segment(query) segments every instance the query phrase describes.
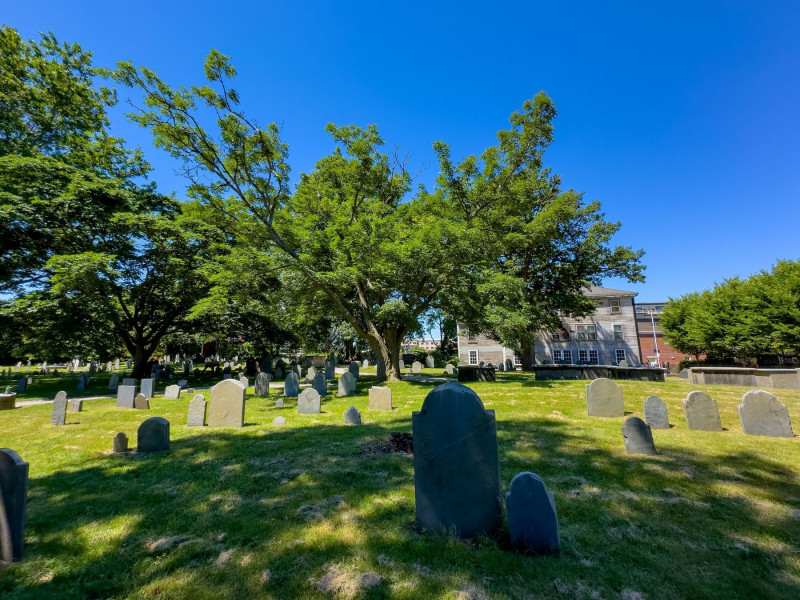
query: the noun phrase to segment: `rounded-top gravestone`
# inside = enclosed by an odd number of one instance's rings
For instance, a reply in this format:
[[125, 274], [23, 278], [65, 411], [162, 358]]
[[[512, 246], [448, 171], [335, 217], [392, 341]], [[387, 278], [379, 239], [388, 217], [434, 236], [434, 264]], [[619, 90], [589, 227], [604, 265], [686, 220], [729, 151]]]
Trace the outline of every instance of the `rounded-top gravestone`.
[[640, 418], [635, 416], [630, 416], [625, 422], [622, 427], [622, 431], [625, 447], [628, 454], [636, 454], [657, 455], [650, 426]]
[[319, 414], [321, 405], [320, 396], [314, 388], [306, 388], [298, 395], [297, 408], [297, 412], [300, 414]]
[[669, 429], [669, 419], [666, 405], [658, 396], [650, 395], [645, 401], [643, 407], [646, 422], [652, 429]]
[[722, 431], [721, 421], [717, 404], [714, 399], [704, 392], [700, 391], [691, 391], [683, 401], [684, 412], [688, 428], [693, 430], [712, 431]]
[[355, 379], [350, 372], [345, 372], [339, 377], [338, 382], [338, 396], [347, 396], [351, 395], [355, 392], [355, 388], [356, 384]]
[[792, 438], [794, 435], [788, 410], [785, 404], [781, 403], [776, 396], [763, 390], [750, 390], [743, 395], [742, 404], [738, 405], [738, 410], [744, 434]]
[[7, 448], [0, 448], [0, 499], [5, 513], [3, 517], [3, 529], [0, 533], [3, 537], [0, 547], [0, 559], [5, 562], [11, 562], [22, 558], [24, 546], [24, 530], [26, 518], [26, 510], [29, 464], [23, 461], [15, 451]]
[[352, 425], [356, 425], [361, 424], [361, 417], [360, 413], [356, 407], [352, 406], [345, 411], [344, 416], [344, 420], [345, 424]]
[[607, 378], [599, 378], [586, 385], [587, 409], [588, 416], [604, 417], [609, 418], [624, 416], [623, 388]]
[[270, 375], [263, 371], [257, 375], [255, 381], [255, 395], [260, 396], [265, 396], [269, 395], [269, 391]]
[[327, 382], [324, 373], [320, 371], [321, 372], [317, 372], [312, 381], [312, 388], [321, 396], [327, 395]]
[[349, 372], [352, 374], [354, 378], [358, 378], [359, 376], [359, 363], [355, 361], [354, 361], [350, 363], [349, 368]]
[[299, 393], [299, 378], [295, 372], [290, 372], [286, 377], [284, 387], [284, 396], [297, 396]]
[[244, 427], [245, 388], [238, 380], [228, 379], [220, 382], [210, 389], [210, 401], [208, 409], [208, 427]]
[[422, 365], [423, 364], [418, 361], [414, 361], [411, 368], [412, 372], [413, 373], [417, 374], [422, 372]]
[[65, 425], [68, 399], [66, 391], [61, 391], [56, 394], [53, 403], [51, 417], [51, 425], [56, 426]]
[[509, 490], [506, 494], [510, 540], [512, 546], [538, 553], [556, 553], [560, 551], [560, 541], [559, 528], [554, 497], [540, 477], [532, 472], [521, 472], [512, 479]]
[[165, 419], [161, 417], [152, 417], [147, 419], [139, 426], [137, 436], [137, 452], [156, 452], [168, 450], [170, 442], [169, 437], [169, 422]]

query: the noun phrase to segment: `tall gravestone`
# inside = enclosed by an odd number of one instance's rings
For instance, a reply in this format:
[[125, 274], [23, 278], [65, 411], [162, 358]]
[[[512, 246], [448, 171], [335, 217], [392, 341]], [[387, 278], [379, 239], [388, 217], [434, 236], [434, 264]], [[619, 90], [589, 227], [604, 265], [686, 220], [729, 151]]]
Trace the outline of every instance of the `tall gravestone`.
[[317, 372], [315, 376], [312, 381], [312, 388], [321, 396], [327, 395], [327, 382], [323, 372]]
[[352, 361], [349, 366], [348, 370], [353, 376], [356, 380], [359, 376], [359, 363], [355, 361]]
[[738, 405], [738, 410], [744, 434], [792, 438], [794, 435], [788, 410], [785, 404], [781, 403], [776, 396], [763, 390], [750, 390], [743, 395], [742, 404]]
[[693, 430], [712, 431], [722, 431], [721, 421], [717, 404], [715, 400], [707, 394], [701, 391], [691, 391], [683, 401], [684, 412], [688, 428]]
[[297, 406], [297, 412], [301, 414], [320, 414], [320, 395], [312, 388], [306, 388], [298, 395]]
[[23, 378], [19, 379], [17, 383], [17, 393], [21, 393], [26, 391], [27, 385], [27, 380], [24, 376]]
[[420, 410], [412, 414], [416, 515], [419, 528], [434, 531], [446, 531], [453, 528], [459, 536], [466, 537], [495, 531], [502, 524], [500, 482], [495, 415], [493, 410], [486, 410], [477, 394], [465, 386], [455, 383], [446, 383], [435, 388], [427, 395]]
[[317, 369], [313, 365], [308, 368], [308, 370], [306, 376], [306, 381], [310, 383], [311, 381], [312, 383], [317, 374]]
[[560, 538], [556, 507], [553, 495], [539, 476], [530, 472], [521, 472], [512, 479], [509, 492], [505, 495], [508, 516], [510, 540], [513, 547], [537, 553], [556, 553], [560, 551]]
[[210, 402], [208, 410], [208, 427], [244, 427], [245, 388], [238, 380], [228, 379], [216, 384], [210, 391]]
[[154, 394], [154, 379], [150, 378], [151, 379], [142, 379], [141, 381], [140, 392], [146, 396], [149, 399], [153, 398]]
[[116, 390], [119, 384], [119, 376], [115, 373], [110, 377], [108, 387], [109, 390], [114, 391]]
[[427, 355], [425, 359], [425, 362], [426, 368], [434, 368], [435, 364], [434, 357], [431, 355]]
[[134, 402], [136, 394], [136, 386], [131, 386], [122, 385], [118, 386], [117, 395], [117, 400], [116, 407], [134, 408]]
[[335, 379], [335, 363], [328, 359], [325, 363], [325, 376], [326, 380], [331, 380]]
[[201, 394], [196, 394], [189, 404], [187, 420], [187, 426], [192, 427], [201, 427], [205, 426], [206, 414], [206, 407], [207, 403], [204, 396]]
[[603, 378], [599, 378], [586, 385], [587, 410], [588, 416], [601, 417], [624, 417], [623, 388], [609, 379]]
[[139, 426], [137, 436], [137, 452], [156, 452], [169, 450], [170, 445], [169, 432], [169, 422], [165, 419], [161, 417], [152, 417], [147, 419]]
[[269, 395], [270, 374], [266, 372], [262, 371], [256, 376], [255, 383], [255, 387], [254, 391], [256, 396], [265, 396]]
[[165, 399], [179, 399], [181, 394], [181, 385], [170, 385], [165, 388], [165, 393], [164, 395]]
[[657, 455], [651, 429], [649, 425], [639, 417], [631, 416], [625, 422], [622, 427], [622, 431], [625, 447], [628, 454], [634, 454]]
[[360, 413], [356, 407], [352, 406], [345, 411], [344, 416], [344, 420], [345, 424], [352, 425], [356, 425], [361, 424], [361, 417]]
[[26, 508], [29, 465], [13, 450], [6, 448], [0, 448], [0, 559], [5, 562], [10, 562], [21, 559], [24, 547], [24, 530], [26, 518]]
[[342, 374], [339, 378], [337, 387], [339, 396], [347, 396], [351, 395], [355, 392], [355, 388], [356, 384], [355, 379], [349, 371]]
[[274, 375], [276, 380], [279, 380], [283, 378], [284, 373], [284, 369], [280, 366], [276, 366], [274, 370]]
[[373, 386], [369, 390], [369, 403], [368, 405], [370, 410], [383, 410], [392, 411], [392, 394], [390, 388], [386, 387]]
[[284, 396], [297, 396], [299, 393], [299, 378], [295, 372], [290, 372], [286, 377], [284, 384]]
[[68, 399], [66, 392], [60, 391], [55, 396], [52, 407], [51, 420], [51, 425], [56, 426], [60, 426], [65, 425]]
[[669, 429], [669, 419], [666, 405], [659, 397], [651, 395], [647, 397], [643, 405], [646, 423], [653, 429]]
[[422, 364], [418, 361], [414, 361], [412, 364], [411, 369], [412, 373], [417, 374], [422, 372]]

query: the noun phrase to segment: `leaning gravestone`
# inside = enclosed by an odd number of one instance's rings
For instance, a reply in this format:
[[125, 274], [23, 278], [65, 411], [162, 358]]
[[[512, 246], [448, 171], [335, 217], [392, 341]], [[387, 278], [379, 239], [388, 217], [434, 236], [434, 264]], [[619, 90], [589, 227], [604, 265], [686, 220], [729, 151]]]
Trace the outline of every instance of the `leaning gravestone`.
[[298, 395], [297, 406], [297, 412], [301, 414], [320, 414], [320, 396], [314, 388], [306, 388]]
[[357, 425], [361, 424], [361, 417], [360, 413], [356, 407], [352, 406], [345, 411], [344, 416], [344, 420], [345, 424], [352, 425]]
[[326, 380], [331, 380], [335, 379], [335, 363], [329, 360], [325, 362], [325, 372], [324, 372]]
[[68, 412], [73, 412], [73, 413], [82, 411], [82, 406], [83, 400], [78, 398], [74, 398], [69, 400], [68, 407]]
[[722, 431], [721, 421], [716, 401], [707, 394], [701, 391], [691, 391], [683, 401], [684, 411], [688, 429], [707, 431]]
[[241, 375], [239, 378], [239, 382], [246, 388], [250, 387], [249, 379], [245, 375]]
[[651, 395], [647, 397], [643, 406], [646, 422], [652, 429], [669, 429], [669, 419], [666, 405], [659, 397]]
[[414, 447], [414, 469], [417, 524], [419, 528], [434, 531], [447, 531], [453, 529], [459, 536], [468, 537], [497, 530], [502, 523], [500, 482], [495, 414], [493, 410], [486, 410], [477, 394], [465, 386], [455, 383], [446, 383], [435, 388], [426, 396], [421, 411], [415, 411], [412, 416]]
[[17, 383], [17, 393], [25, 392], [27, 387], [27, 379], [23, 377], [23, 378], [19, 379]]
[[113, 391], [116, 390], [119, 384], [119, 377], [117, 374], [113, 374], [109, 380], [108, 389]]
[[201, 427], [205, 426], [206, 406], [207, 402], [202, 394], [197, 394], [192, 399], [189, 404], [187, 420], [187, 426], [192, 427]]
[[624, 417], [623, 388], [609, 379], [603, 378], [599, 378], [586, 385], [587, 408], [588, 416], [603, 417]]
[[339, 377], [338, 382], [338, 396], [347, 396], [351, 395], [355, 392], [355, 388], [356, 384], [355, 379], [350, 372], [345, 372]]
[[317, 372], [312, 381], [312, 388], [321, 396], [327, 395], [327, 382], [323, 372]]
[[0, 512], [0, 556], [0, 560], [9, 563], [22, 557], [24, 546], [24, 530], [26, 518], [26, 507], [29, 465], [13, 450], [6, 448], [0, 448]]
[[435, 364], [435, 363], [434, 359], [432, 355], [427, 355], [425, 359], [425, 364], [427, 368], [434, 368]]
[[137, 452], [156, 452], [168, 450], [170, 446], [169, 431], [169, 422], [165, 419], [161, 417], [152, 417], [147, 419], [139, 426], [137, 436]]
[[154, 379], [150, 378], [151, 379], [142, 379], [141, 381], [140, 392], [145, 395], [148, 399], [153, 398], [154, 394]]
[[237, 380], [230, 379], [221, 381], [210, 389], [210, 402], [208, 412], [208, 427], [244, 427], [245, 387]]
[[165, 399], [179, 399], [181, 394], [181, 385], [170, 385], [165, 388], [165, 393], [164, 395]]
[[134, 400], [134, 404], [133, 408], [139, 410], [149, 410], [149, 401], [147, 397], [140, 393], [135, 396]]
[[446, 373], [452, 376], [455, 372], [455, 368], [452, 364], [448, 363], [447, 363], [445, 367]]
[[374, 386], [369, 389], [369, 410], [385, 410], [392, 411], [392, 396], [391, 389], [387, 387], [382, 387]]
[[793, 438], [794, 435], [789, 414], [787, 407], [772, 394], [763, 390], [750, 390], [743, 395], [742, 404], [738, 405], [738, 409], [743, 431], [746, 434]]
[[511, 546], [537, 553], [558, 553], [560, 549], [560, 541], [559, 528], [555, 503], [553, 495], [539, 476], [530, 472], [520, 472], [512, 479], [509, 492], [505, 495], [508, 517]]
[[422, 372], [422, 364], [418, 361], [414, 361], [411, 368], [413, 373], [417, 374]]
[[270, 375], [266, 372], [262, 371], [256, 376], [255, 383], [255, 395], [260, 396], [265, 396], [269, 395], [269, 391]]
[[284, 396], [298, 396], [299, 392], [299, 378], [295, 372], [290, 372], [287, 376], [285, 380], [284, 387]]
[[358, 378], [359, 376], [359, 363], [355, 361], [351, 362], [348, 369], [351, 374], [352, 374], [354, 378]]
[[122, 432], [118, 432], [114, 437], [113, 442], [112, 452], [116, 454], [128, 452], [128, 439], [126, 434]]
[[131, 386], [122, 385], [118, 386], [117, 395], [117, 400], [116, 407], [134, 408], [134, 401], [136, 394], [136, 386]]
[[65, 425], [68, 398], [66, 392], [60, 391], [55, 396], [52, 407], [51, 420], [51, 425], [58, 426]]
[[657, 455], [650, 426], [640, 418], [635, 416], [630, 416], [625, 422], [622, 427], [622, 431], [625, 447], [628, 454], [634, 454]]

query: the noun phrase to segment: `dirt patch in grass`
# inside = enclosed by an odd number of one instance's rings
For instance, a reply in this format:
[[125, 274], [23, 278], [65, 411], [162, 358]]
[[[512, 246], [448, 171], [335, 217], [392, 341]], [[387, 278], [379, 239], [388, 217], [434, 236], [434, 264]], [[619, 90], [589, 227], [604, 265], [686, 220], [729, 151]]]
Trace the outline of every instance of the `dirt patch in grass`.
[[328, 565], [325, 574], [318, 580], [314, 581], [317, 591], [324, 593], [342, 594], [346, 597], [353, 597], [363, 590], [368, 590], [381, 584], [381, 577], [376, 573], [371, 571], [362, 573], [355, 573], [340, 565]]
[[365, 444], [359, 449], [359, 454], [367, 456], [375, 456], [396, 453], [401, 453], [409, 456], [413, 456], [413, 435], [409, 433], [399, 433], [395, 432], [390, 434], [388, 439]]

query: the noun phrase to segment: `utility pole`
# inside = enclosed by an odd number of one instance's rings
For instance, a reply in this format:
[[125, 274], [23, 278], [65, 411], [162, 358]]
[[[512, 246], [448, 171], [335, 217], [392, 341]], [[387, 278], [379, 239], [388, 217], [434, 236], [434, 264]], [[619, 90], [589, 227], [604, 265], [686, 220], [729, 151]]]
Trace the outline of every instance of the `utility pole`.
[[649, 314], [651, 318], [651, 324], [653, 335], [656, 357], [657, 361], [657, 365], [660, 369], [661, 366], [660, 357], [657, 340], [656, 330], [654, 320], [654, 316], [656, 313], [655, 309], [649, 309]]

